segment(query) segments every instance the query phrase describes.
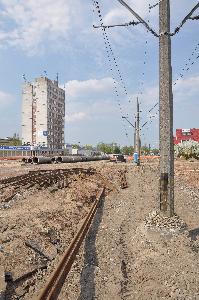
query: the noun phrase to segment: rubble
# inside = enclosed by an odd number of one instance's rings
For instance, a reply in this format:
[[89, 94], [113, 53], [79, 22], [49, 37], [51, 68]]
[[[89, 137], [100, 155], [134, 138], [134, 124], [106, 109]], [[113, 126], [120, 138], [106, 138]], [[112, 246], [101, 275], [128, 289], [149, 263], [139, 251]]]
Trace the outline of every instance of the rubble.
[[169, 217], [165, 216], [157, 211], [153, 211], [153, 212], [149, 214], [149, 215], [145, 220], [145, 225], [147, 228], [154, 229], [159, 231], [163, 234], [175, 234], [180, 233], [188, 229], [187, 225], [179, 216], [175, 215], [173, 217]]
[[[103, 163], [98, 163], [98, 171], [95, 175], [92, 168], [88, 174], [80, 174], [70, 175], [64, 187], [58, 189], [56, 184], [52, 184], [50, 188], [41, 187], [41, 184], [36, 184], [28, 189], [18, 188], [17, 192], [12, 192], [12, 199], [7, 202], [3, 201], [8, 193], [3, 195], [0, 205], [0, 265], [3, 265], [6, 271], [12, 273], [14, 278], [13, 283], [9, 284], [7, 295], [9, 299], [32, 299], [31, 294], [41, 286], [45, 275], [51, 273], [60, 256], [70, 243], [72, 239], [77, 231], [79, 225], [86, 215], [94, 200], [96, 195], [100, 188], [107, 185], [106, 193], [115, 189], [115, 185], [119, 187], [119, 178], [114, 172], [114, 168]], [[21, 172], [28, 172], [29, 168], [14, 172], [18, 175]], [[71, 169], [75, 167], [74, 165], [65, 165], [66, 169]], [[48, 169], [59, 168], [55, 165], [50, 165]], [[106, 177], [107, 173], [112, 175], [111, 181]], [[76, 167], [83, 167], [80, 163]], [[38, 170], [38, 166], [32, 168]], [[91, 167], [90, 162], [87, 167]], [[44, 168], [41, 164], [40, 169]], [[86, 168], [84, 163], [83, 168]]]
[[[115, 164], [104, 162], [83, 164], [84, 168], [91, 166], [96, 168], [97, 173], [92, 175], [70, 176], [66, 186], [51, 193], [49, 188], [42, 187], [39, 191], [39, 184], [30, 189], [17, 191], [18, 195], [10, 207], [0, 209], [0, 264], [4, 266], [4, 270], [13, 274], [13, 282], [8, 290], [9, 299], [21, 299], [26, 300], [33, 299], [35, 293], [43, 287], [45, 280], [53, 271], [59, 260], [76, 233], [82, 221], [87, 214], [97, 192], [102, 186], [106, 186], [106, 197], [99, 207], [95, 221], [91, 226], [90, 232], [81, 248], [77, 259], [66, 281], [59, 299], [97, 299], [101, 300], [106, 299], [197, 299], [199, 295], [199, 234], [198, 230], [199, 210], [199, 162], [177, 161], [175, 171], [175, 209], [176, 215], [172, 218], [165, 218], [159, 214], [158, 205], [158, 166], [154, 159], [153, 163], [142, 163], [140, 168], [136, 167], [131, 164]], [[15, 163], [7, 173], [19, 175], [28, 171], [41, 169], [45, 166], [29, 166], [22, 168]], [[44, 255], [25, 245], [27, 241], [35, 241], [38, 248]], [[125, 173], [127, 188], [121, 189], [121, 172]], [[60, 166], [52, 165], [48, 169], [57, 168]], [[64, 168], [72, 168], [68, 164]]]

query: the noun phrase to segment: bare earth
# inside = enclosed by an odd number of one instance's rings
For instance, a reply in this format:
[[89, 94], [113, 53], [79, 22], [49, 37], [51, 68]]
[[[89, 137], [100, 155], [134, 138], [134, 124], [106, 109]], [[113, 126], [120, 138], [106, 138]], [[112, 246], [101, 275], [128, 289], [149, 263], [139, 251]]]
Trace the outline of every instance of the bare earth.
[[[111, 300], [128, 299], [199, 299], [199, 162], [192, 162], [176, 161], [175, 200], [175, 210], [181, 221], [188, 226], [179, 232], [175, 230], [176, 220], [172, 220], [163, 228], [159, 226], [148, 226], [150, 220], [155, 220], [158, 209], [158, 162], [145, 163], [139, 168], [130, 164], [115, 164], [104, 162], [77, 165], [83, 167], [90, 166], [95, 167], [104, 177], [96, 176], [91, 179], [86, 178], [71, 182], [70, 187], [52, 194], [47, 190], [43, 191], [34, 190], [22, 193], [9, 209], [0, 209], [0, 250], [0, 263], [7, 270], [13, 273], [14, 278], [18, 278], [26, 272], [46, 263], [45, 259], [26, 246], [24, 242], [34, 240], [52, 260], [47, 262], [47, 269], [38, 272], [29, 278], [19, 282], [14, 291], [9, 291], [6, 299], [33, 299], [33, 297], [43, 285], [77, 230], [79, 225], [86, 214], [92, 202], [92, 197], [101, 186], [106, 185], [107, 189], [107, 194], [100, 206], [84, 243], [61, 292], [58, 300], [89, 299]], [[129, 187], [123, 190], [119, 189], [118, 171], [123, 170], [126, 166], [128, 171], [127, 176]], [[6, 172], [11, 173], [9, 164], [4, 166], [1, 170], [0, 176], [4, 178]], [[13, 162], [12, 172], [22, 172], [22, 167]], [[3, 168], [9, 170], [3, 173]]]

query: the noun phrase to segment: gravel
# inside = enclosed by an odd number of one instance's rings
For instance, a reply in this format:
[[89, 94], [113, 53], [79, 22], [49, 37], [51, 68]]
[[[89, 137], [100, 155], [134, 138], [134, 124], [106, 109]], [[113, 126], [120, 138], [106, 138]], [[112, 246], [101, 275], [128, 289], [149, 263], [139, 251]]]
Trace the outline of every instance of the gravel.
[[[54, 268], [76, 232], [80, 223], [87, 213], [92, 202], [92, 197], [101, 186], [106, 186], [106, 195], [99, 208], [85, 240], [61, 291], [59, 300], [124, 299], [199, 299], [199, 171], [199, 162], [177, 161], [175, 167], [175, 215], [172, 219], [162, 217], [159, 213], [158, 188], [159, 184], [157, 160], [152, 162], [143, 163], [140, 167], [130, 164], [95, 163], [79, 165], [78, 166], [94, 166], [101, 175], [72, 181], [67, 190], [59, 190], [53, 194], [46, 190], [28, 192], [20, 195], [9, 208], [0, 210], [0, 230], [1, 234], [0, 243], [4, 252], [0, 251], [0, 262], [7, 271], [11, 271], [16, 278], [33, 268], [47, 264], [47, 269], [42, 269], [16, 286], [14, 291], [9, 299], [31, 299], [44, 284], [47, 278]], [[37, 253], [24, 245], [26, 240], [34, 240], [41, 250], [55, 258], [54, 260], [48, 262]], [[121, 189], [119, 173], [127, 169], [127, 178], [128, 188]], [[16, 166], [16, 167], [20, 173], [20, 166]]]
[[[161, 217], [158, 213], [158, 167], [156, 163], [143, 165], [139, 168], [128, 164], [128, 180], [129, 188], [108, 196], [100, 208], [76, 262], [60, 294], [59, 300], [70, 299], [77, 299], [81, 300], [92, 299], [108, 300], [113, 299], [194, 299], [199, 300], [199, 211], [192, 208], [199, 205], [198, 198], [192, 203], [192, 194], [181, 190], [181, 184], [187, 189], [196, 191], [198, 185], [188, 185], [186, 173], [176, 177], [175, 194], [176, 215], [171, 219]], [[183, 167], [181, 162], [176, 164], [176, 174], [178, 169]], [[194, 167], [198, 169], [199, 163], [194, 163]], [[192, 166], [186, 166], [186, 170]]]

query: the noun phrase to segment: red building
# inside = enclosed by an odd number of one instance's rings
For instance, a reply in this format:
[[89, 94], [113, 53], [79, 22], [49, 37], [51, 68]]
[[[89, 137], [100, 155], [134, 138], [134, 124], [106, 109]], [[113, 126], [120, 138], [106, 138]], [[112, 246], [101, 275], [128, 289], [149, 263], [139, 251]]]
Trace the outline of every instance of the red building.
[[174, 138], [174, 144], [178, 144], [184, 141], [186, 141], [190, 140], [199, 142], [199, 129], [194, 128], [192, 129], [176, 129], [176, 136]]

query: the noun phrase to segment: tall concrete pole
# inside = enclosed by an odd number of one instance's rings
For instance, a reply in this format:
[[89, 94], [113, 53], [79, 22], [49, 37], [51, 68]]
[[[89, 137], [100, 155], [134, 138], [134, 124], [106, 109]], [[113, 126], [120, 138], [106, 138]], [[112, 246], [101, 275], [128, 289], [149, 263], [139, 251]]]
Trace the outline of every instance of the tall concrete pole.
[[139, 105], [139, 101], [137, 97], [137, 107], [136, 122], [136, 128], [135, 133], [136, 131], [135, 140], [135, 152], [139, 153], [138, 154], [138, 166], [140, 162], [140, 119], [139, 112], [140, 114]]
[[159, 37], [159, 65], [160, 63], [159, 72], [159, 102], [160, 106], [159, 111], [159, 117], [160, 121], [159, 125], [160, 139], [160, 209], [162, 213], [168, 216], [174, 216], [174, 157], [173, 134], [173, 105], [172, 82], [171, 52], [171, 36], [175, 35], [180, 30], [187, 20], [193, 19], [198, 19], [198, 16], [192, 17], [193, 13], [199, 8], [199, 3], [197, 3], [187, 16], [182, 21], [180, 25], [175, 29], [174, 33], [170, 33], [170, 0], [161, 0], [158, 2], [159, 6], [159, 35], [123, 0], [117, 0], [133, 14], [135, 18], [139, 20], [154, 36]]
[[159, 102], [160, 106], [159, 111], [159, 123], [160, 145], [160, 210], [164, 215], [169, 216], [174, 216], [174, 157], [173, 134], [173, 105], [172, 82], [171, 52], [171, 37], [166, 33], [170, 33], [170, 0], [161, 0], [159, 4], [159, 17], [160, 33], [159, 42]]
[[136, 152], [136, 122], [135, 120], [134, 131], [134, 152]]

